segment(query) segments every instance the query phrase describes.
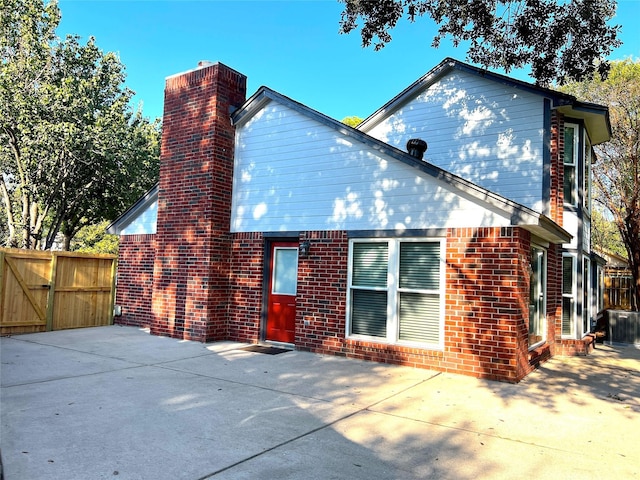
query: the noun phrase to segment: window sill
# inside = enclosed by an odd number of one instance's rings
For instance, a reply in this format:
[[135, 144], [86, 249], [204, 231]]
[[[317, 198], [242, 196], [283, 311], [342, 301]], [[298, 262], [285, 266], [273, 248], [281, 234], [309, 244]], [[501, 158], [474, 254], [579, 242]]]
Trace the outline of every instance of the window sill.
[[546, 342], [541, 342], [533, 346], [529, 350], [529, 365], [536, 368], [542, 363], [551, 358], [551, 354], [550, 347]]
[[432, 352], [444, 352], [444, 346], [439, 346], [426, 344], [406, 342], [392, 342], [385, 339], [374, 337], [352, 336], [347, 336], [345, 340], [349, 343], [367, 347], [401, 351], [418, 350]]

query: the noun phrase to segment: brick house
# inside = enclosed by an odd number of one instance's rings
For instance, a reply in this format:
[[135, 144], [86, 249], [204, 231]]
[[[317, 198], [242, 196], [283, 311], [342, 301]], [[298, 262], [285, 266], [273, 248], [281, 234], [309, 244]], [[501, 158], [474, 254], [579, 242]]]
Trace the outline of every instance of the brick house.
[[550, 355], [587, 352], [591, 325], [599, 300], [597, 265], [590, 252], [589, 197], [591, 146], [609, 139], [610, 130], [607, 107], [579, 102], [574, 97], [446, 59], [353, 129], [264, 86], [246, 100], [246, 77], [222, 64], [201, 63], [196, 69], [167, 78], [159, 183], [110, 226], [110, 231], [121, 235], [116, 303], [123, 309], [115, 323], [148, 327], [153, 334], [200, 341], [230, 340], [253, 343], [264, 342], [314, 352], [435, 369], [516, 383]]

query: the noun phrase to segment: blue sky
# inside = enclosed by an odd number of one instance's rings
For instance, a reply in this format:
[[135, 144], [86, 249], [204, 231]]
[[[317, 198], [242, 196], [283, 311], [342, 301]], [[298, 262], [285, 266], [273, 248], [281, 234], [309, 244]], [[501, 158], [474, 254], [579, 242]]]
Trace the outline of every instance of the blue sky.
[[[404, 20], [392, 31], [393, 41], [380, 51], [361, 47], [359, 32], [343, 35], [338, 34], [340, 15], [343, 5], [335, 0], [226, 1], [130, 0], [58, 0], [63, 17], [57, 33], [61, 38], [68, 34], [79, 34], [85, 43], [89, 36], [94, 36], [101, 50], [116, 52], [126, 67], [128, 87], [135, 91], [134, 104], [142, 107], [143, 115], [153, 118], [162, 116], [165, 77], [191, 69], [201, 60], [219, 61], [248, 76], [248, 96], [264, 85], [338, 120], [351, 115], [366, 117], [448, 56], [465, 62], [465, 47], [453, 48], [449, 40], [443, 40], [439, 49], [429, 47], [437, 28], [429, 18], [423, 18], [412, 24]], [[621, 24], [623, 45], [611, 55], [611, 59], [640, 58], [640, 35], [637, 24], [640, 14], [640, 0], [619, 0], [617, 23]], [[533, 81], [524, 70], [509, 74], [524, 81]]]

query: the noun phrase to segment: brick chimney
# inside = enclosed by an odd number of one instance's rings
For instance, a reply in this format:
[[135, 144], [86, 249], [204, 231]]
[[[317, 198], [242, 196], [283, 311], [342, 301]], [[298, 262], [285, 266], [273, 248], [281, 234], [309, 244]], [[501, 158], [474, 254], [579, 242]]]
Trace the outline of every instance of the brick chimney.
[[201, 341], [221, 339], [226, 337], [229, 293], [230, 219], [235, 131], [230, 120], [230, 110], [243, 104], [246, 97], [246, 77], [220, 63], [201, 62], [197, 69], [169, 77], [166, 81], [161, 153], [155, 261], [154, 265], [151, 333], [158, 335]]

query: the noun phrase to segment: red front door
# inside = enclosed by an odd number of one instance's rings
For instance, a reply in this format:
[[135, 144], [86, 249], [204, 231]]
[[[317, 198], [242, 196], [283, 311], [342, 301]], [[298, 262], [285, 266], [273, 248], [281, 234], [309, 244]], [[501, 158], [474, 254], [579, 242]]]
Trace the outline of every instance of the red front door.
[[296, 292], [297, 286], [298, 260], [298, 242], [279, 241], [271, 243], [271, 257], [269, 273], [268, 306], [266, 329], [266, 340], [290, 343], [295, 343]]

